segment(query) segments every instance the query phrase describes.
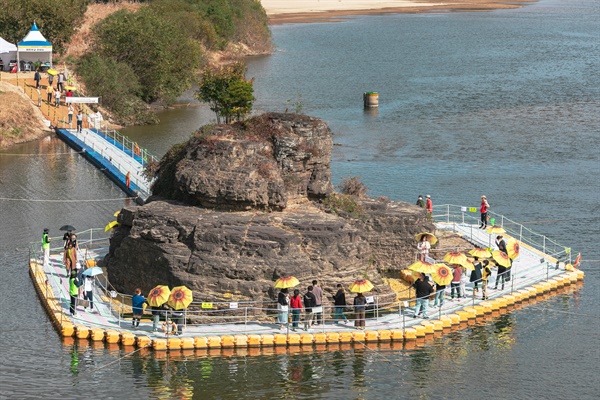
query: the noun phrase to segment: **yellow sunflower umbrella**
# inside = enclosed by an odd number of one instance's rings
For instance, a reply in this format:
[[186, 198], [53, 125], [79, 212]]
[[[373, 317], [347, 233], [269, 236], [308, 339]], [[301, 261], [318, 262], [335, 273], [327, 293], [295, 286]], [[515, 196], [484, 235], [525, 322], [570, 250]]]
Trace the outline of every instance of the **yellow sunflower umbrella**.
[[506, 253], [499, 250], [496, 250], [492, 252], [492, 257], [497, 264], [501, 266], [509, 268], [511, 265], [511, 260], [507, 254]]
[[368, 292], [374, 288], [374, 285], [369, 281], [365, 279], [360, 279], [362, 280], [357, 280], [352, 284], [350, 285], [349, 289], [351, 292], [358, 293], [363, 293]]
[[496, 226], [494, 226], [486, 230], [486, 233], [491, 234], [502, 234], [506, 232], [502, 227]]
[[47, 70], [47, 72], [49, 75], [53, 75], [54, 76], [58, 74], [58, 70], [51, 68]]
[[64, 89], [69, 90], [75, 90], [76, 88], [76, 87], [72, 85], [69, 85], [64, 87], [66, 88]]
[[116, 221], [112, 221], [105, 226], [104, 231], [105, 232], [106, 232], [111, 229], [112, 229], [118, 225], [118, 222]]
[[432, 280], [439, 285], [449, 285], [452, 281], [453, 277], [453, 273], [451, 269], [444, 264], [434, 264], [435, 269], [431, 274]]
[[149, 294], [147, 300], [149, 305], [153, 307], [159, 307], [168, 301], [171, 292], [168, 286], [163, 285], [159, 285], [152, 289]]
[[466, 258], [468, 259], [459, 265], [463, 266], [466, 269], [470, 271], [474, 270], [475, 268], [473, 261], [475, 261], [474, 260], [470, 258]]
[[520, 251], [520, 244], [515, 240], [509, 240], [507, 244], [507, 249], [508, 255], [512, 260], [516, 259], [519, 255]]
[[193, 300], [192, 291], [188, 288], [184, 286], [179, 286], [173, 288], [168, 299], [167, 304], [175, 310], [179, 310], [187, 308], [192, 301]]
[[476, 248], [469, 251], [469, 254], [474, 257], [477, 257], [481, 259], [485, 258], [489, 258], [493, 255], [491, 253], [488, 249], [484, 248]]
[[289, 277], [282, 277], [278, 279], [275, 283], [275, 288], [279, 288], [281, 289], [288, 288], [292, 288], [298, 285], [299, 283], [298, 279], [292, 276], [287, 276]]
[[420, 232], [415, 236], [415, 240], [418, 242], [420, 242], [422, 240], [423, 236], [428, 236], [429, 241], [431, 245], [432, 245], [436, 244], [438, 240], [432, 233], [428, 232]]
[[115, 217], [116, 217], [120, 214], [121, 210], [117, 210], [113, 215]]
[[433, 268], [433, 264], [421, 261], [417, 261], [409, 266], [408, 269], [412, 271], [424, 273], [428, 274], [432, 272], [434, 267]]
[[458, 251], [451, 251], [453, 252], [446, 253], [446, 254], [443, 259], [446, 262], [450, 264], [461, 264], [467, 260], [467, 256], [463, 253]]

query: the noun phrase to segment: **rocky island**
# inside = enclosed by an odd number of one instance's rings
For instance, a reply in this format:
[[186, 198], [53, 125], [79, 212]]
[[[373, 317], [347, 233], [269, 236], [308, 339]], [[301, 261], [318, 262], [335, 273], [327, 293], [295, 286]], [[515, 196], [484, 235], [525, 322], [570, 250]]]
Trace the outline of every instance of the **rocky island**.
[[230, 125], [214, 125], [201, 128], [185, 143], [173, 147], [153, 170], [157, 177], [153, 187], [153, 195], [145, 205], [124, 208], [118, 216], [119, 225], [111, 239], [110, 250], [104, 261], [110, 281], [120, 292], [131, 293], [137, 286], [146, 292], [159, 283], [172, 286], [184, 285], [193, 290], [195, 301], [270, 301], [275, 298], [274, 279], [292, 274], [300, 280], [303, 292], [312, 279], [318, 279], [329, 294], [338, 282], [347, 285], [359, 278], [366, 277], [374, 283], [373, 294], [395, 294], [383, 278], [391, 271], [398, 271], [414, 261], [416, 232], [435, 229], [422, 208], [406, 203], [335, 193], [331, 182], [330, 161], [333, 142], [331, 130], [324, 121], [303, 115], [269, 113]]

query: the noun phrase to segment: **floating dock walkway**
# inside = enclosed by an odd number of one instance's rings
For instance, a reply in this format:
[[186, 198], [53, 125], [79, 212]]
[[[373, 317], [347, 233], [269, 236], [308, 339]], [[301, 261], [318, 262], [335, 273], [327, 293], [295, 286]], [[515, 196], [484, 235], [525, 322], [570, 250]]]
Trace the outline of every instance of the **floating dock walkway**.
[[[243, 312], [236, 317], [223, 317], [223, 323], [213, 322], [185, 326], [182, 336], [173, 336], [152, 330], [151, 316], [146, 314], [137, 328], [131, 327], [131, 318], [123, 318], [125, 310], [130, 313], [132, 309], [118, 300], [122, 295], [110, 290], [109, 283], [96, 282], [94, 297], [94, 312], [89, 312], [78, 306], [76, 316], [70, 316], [68, 286], [59, 248], [52, 254], [49, 265], [44, 266], [34, 249], [30, 259], [30, 274], [41, 300], [58, 332], [63, 336], [151, 349], [172, 351], [193, 350], [266, 348], [298, 346], [311, 346], [389, 342], [408, 343], [453, 329], [462, 329], [475, 322], [556, 293], [583, 280], [585, 274], [580, 270], [566, 271], [562, 260], [570, 260], [570, 250], [503, 217], [497, 218], [521, 245], [521, 252], [511, 268], [511, 279], [503, 290], [488, 289], [488, 301], [473, 296], [471, 288], [467, 288], [467, 297], [454, 301], [447, 299], [441, 308], [429, 307], [430, 319], [413, 318], [413, 309], [405, 302], [394, 302], [385, 306], [380, 302], [380, 312], [367, 319], [366, 330], [357, 330], [350, 325], [326, 323], [306, 331], [293, 332], [290, 328], [281, 331], [272, 316], [253, 319]], [[463, 211], [451, 210], [451, 206], [441, 206], [434, 211], [444, 213], [435, 215], [437, 230], [452, 230], [478, 247], [487, 247], [493, 240], [491, 235], [477, 228], [477, 223], [463, 222], [472, 218]], [[101, 258], [107, 251], [107, 239], [92, 239], [93, 231], [78, 233], [79, 246], [87, 245], [90, 258]], [[277, 313], [274, 303], [269, 313]], [[237, 311], [245, 306], [235, 303]]]

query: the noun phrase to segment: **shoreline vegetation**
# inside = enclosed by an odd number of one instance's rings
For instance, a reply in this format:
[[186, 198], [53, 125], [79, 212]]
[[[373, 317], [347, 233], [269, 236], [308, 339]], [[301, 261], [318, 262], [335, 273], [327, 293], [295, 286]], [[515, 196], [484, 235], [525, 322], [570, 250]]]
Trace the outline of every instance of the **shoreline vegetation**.
[[276, 25], [290, 23], [332, 22], [339, 21], [349, 17], [363, 15], [380, 15], [394, 13], [435, 13], [458, 12], [477, 12], [520, 8], [527, 4], [535, 2], [538, 0], [452, 0], [448, 1], [392, 0], [300, 0], [296, 1], [280, 0], [260, 0], [268, 16], [270, 25]]

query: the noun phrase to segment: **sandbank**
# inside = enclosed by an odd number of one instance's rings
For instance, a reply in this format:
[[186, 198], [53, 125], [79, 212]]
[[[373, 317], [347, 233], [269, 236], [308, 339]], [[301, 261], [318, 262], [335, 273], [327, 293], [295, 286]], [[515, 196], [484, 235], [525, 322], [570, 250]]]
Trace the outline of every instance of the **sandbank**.
[[446, 1], [392, 0], [260, 0], [268, 16], [271, 24], [332, 21], [339, 20], [347, 16], [360, 15], [394, 13], [454, 12], [459, 11], [488, 11], [502, 9], [518, 8], [535, 0], [452, 0]]

